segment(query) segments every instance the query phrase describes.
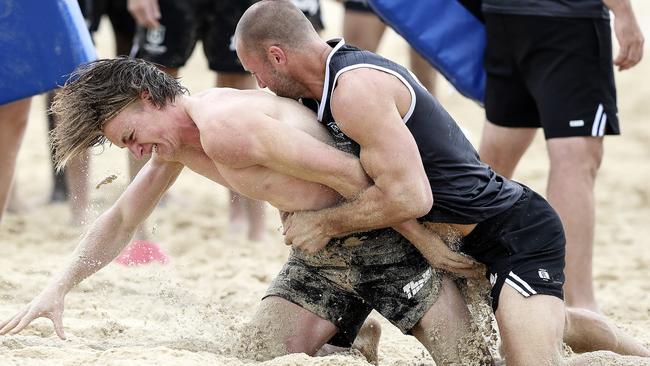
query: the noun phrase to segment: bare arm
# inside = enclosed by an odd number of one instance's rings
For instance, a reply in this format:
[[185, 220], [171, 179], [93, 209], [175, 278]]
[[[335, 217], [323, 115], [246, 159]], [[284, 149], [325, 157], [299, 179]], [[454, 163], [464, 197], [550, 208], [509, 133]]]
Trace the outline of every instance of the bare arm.
[[603, 0], [604, 4], [614, 13], [614, 31], [620, 46], [619, 53], [613, 63], [618, 66], [620, 71], [628, 69], [636, 65], [643, 58], [643, 49], [644, 37], [638, 24], [630, 2], [629, 0]]
[[[316, 226], [310, 228], [329, 236], [339, 236], [354, 232], [392, 226], [424, 215], [430, 210], [433, 200], [428, 180], [424, 170], [417, 146], [412, 135], [403, 122], [395, 100], [395, 86], [390, 84], [392, 76], [385, 74], [389, 79], [376, 77], [379, 72], [374, 71], [375, 75], [367, 75], [373, 70], [363, 70], [362, 74], [343, 79], [348, 74], [358, 72], [354, 70], [344, 74], [341, 78], [332, 98], [332, 110], [339, 126], [343, 132], [361, 146], [360, 161], [364, 169], [374, 183], [364, 189], [351, 200], [341, 205], [313, 213]], [[407, 105], [410, 100], [407, 89], [400, 84], [407, 96]]]
[[[232, 167], [243, 167], [255, 165], [262, 165], [274, 171], [305, 180], [322, 184], [333, 189], [348, 200], [355, 200], [357, 196], [373, 186], [372, 182], [365, 172], [360, 160], [355, 156], [341, 151], [322, 142], [308, 133], [276, 120], [258, 111], [242, 113], [239, 109], [235, 117], [219, 123], [219, 128], [203, 134], [204, 145], [213, 159]], [[460, 254], [452, 252], [440, 238], [415, 220], [401, 223], [397, 222], [392, 226], [418, 248], [433, 266], [465, 275], [473, 274], [470, 270], [476, 265], [472, 260]], [[300, 238], [287, 234], [287, 243], [307, 252], [314, 252], [322, 248], [329, 240], [329, 235], [318, 236], [318, 232], [305, 227]], [[291, 215], [283, 215], [283, 221], [287, 230], [291, 227], [291, 219], [287, 220]], [[377, 210], [376, 205], [367, 210]], [[214, 146], [219, 149], [209, 149]], [[380, 205], [385, 203], [373, 202]]]
[[371, 182], [356, 156], [341, 151], [317, 139], [308, 133], [280, 121], [274, 119], [259, 111], [238, 112], [236, 118], [221, 122], [218, 127], [204, 133], [203, 139], [211, 139], [203, 143], [208, 154], [216, 161], [229, 167], [240, 168], [257, 165], [266, 167], [274, 171], [304, 180], [319, 183], [333, 189], [345, 197], [351, 197], [358, 193], [361, 187], [367, 187]]
[[47, 287], [22, 311], [0, 324], [0, 335], [10, 332], [14, 334], [20, 331], [37, 317], [45, 316], [52, 320], [58, 336], [65, 339], [62, 327], [63, 300], [65, 296], [73, 287], [111, 262], [129, 242], [137, 227], [152, 211], [162, 195], [174, 181], [182, 169], [182, 164], [165, 162], [152, 158], [142, 169], [113, 206], [98, 218], [78, 245], [71, 260], [63, 271], [54, 277]]

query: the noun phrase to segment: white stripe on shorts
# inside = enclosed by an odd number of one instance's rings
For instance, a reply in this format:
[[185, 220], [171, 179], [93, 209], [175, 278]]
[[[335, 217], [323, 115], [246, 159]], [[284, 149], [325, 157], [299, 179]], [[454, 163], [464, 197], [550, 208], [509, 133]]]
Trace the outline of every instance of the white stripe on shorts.
[[599, 126], [602, 121], [603, 106], [601, 102], [597, 107], [597, 111], [592, 125], [592, 136], [598, 136]]
[[524, 287], [532, 294], [537, 294], [537, 292], [528, 284], [522, 279], [511, 271], [508, 276], [513, 280], [517, 282], [520, 285]]
[[606, 112], [605, 114], [604, 112], [601, 119], [601, 123], [599, 129], [598, 136], [604, 136], [604, 132], [606, 124], [607, 118]]
[[525, 297], [529, 297], [531, 295], [515, 283], [509, 278], [505, 278], [505, 283], [509, 285]]

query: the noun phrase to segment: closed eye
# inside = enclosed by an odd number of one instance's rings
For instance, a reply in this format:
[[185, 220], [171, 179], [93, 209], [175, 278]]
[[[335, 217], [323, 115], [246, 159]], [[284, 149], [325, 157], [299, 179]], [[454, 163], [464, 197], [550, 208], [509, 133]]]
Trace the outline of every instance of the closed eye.
[[128, 137], [123, 137], [122, 139], [122, 143], [123, 145], [127, 145], [127, 143], [133, 141], [134, 137], [134, 131], [132, 131]]

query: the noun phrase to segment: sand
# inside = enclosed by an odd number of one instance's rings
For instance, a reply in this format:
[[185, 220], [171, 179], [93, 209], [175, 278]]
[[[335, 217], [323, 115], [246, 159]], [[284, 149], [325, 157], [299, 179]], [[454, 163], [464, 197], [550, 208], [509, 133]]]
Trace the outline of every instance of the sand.
[[[225, 190], [191, 172], [184, 172], [172, 190], [167, 204], [154, 212], [149, 221], [148, 233], [172, 256], [169, 264], [127, 268], [112, 263], [67, 295], [64, 323], [68, 341], [59, 341], [47, 319], [37, 320], [18, 336], [0, 337], [0, 365], [180, 365], [193, 364], [238, 365], [257, 364], [255, 352], [241, 352], [239, 341], [267, 286], [283, 264], [288, 252], [281, 239], [278, 215], [273, 209], [267, 208], [268, 239], [258, 243], [249, 242], [241, 236], [229, 234], [227, 228], [227, 194]], [[617, 74], [623, 136], [606, 138], [605, 156], [597, 183], [597, 223], [594, 261], [595, 281], [598, 299], [604, 313], [646, 344], [650, 343], [650, 225], [646, 224], [650, 216], [650, 130], [647, 119], [650, 114], [650, 61], [644, 60], [636, 69]], [[45, 286], [50, 275], [62, 267], [83, 232], [69, 225], [70, 213], [67, 204], [44, 205], [50, 190], [50, 165], [47, 153], [43, 97], [37, 97], [34, 102], [29, 126], [18, 161], [17, 179], [18, 193], [31, 209], [23, 215], [8, 214], [0, 230], [0, 319], [14, 314]], [[93, 157], [90, 182], [92, 203], [91, 214], [96, 216], [114, 202], [127, 183], [126, 153], [109, 147], [103, 154]], [[380, 363], [384, 365], [433, 365], [433, 361], [415, 339], [401, 334], [381, 318], [384, 327], [379, 352]], [[472, 142], [477, 144], [484, 118], [482, 110], [441, 82], [438, 87], [439, 99], [470, 133]], [[543, 193], [548, 165], [543, 138], [540, 133], [516, 173], [516, 178]], [[320, 358], [292, 354], [262, 364], [267, 365], [368, 365], [359, 354], [350, 353]], [[185, 84], [194, 92], [212, 86], [215, 77], [208, 70], [202, 52], [197, 50], [181, 75]], [[341, 10], [338, 3], [325, 0], [326, 36], [340, 34]], [[406, 61], [406, 46], [390, 32], [379, 51], [402, 63]], [[110, 57], [113, 51], [108, 22], [104, 22], [97, 38], [100, 55]], [[637, 13], [646, 35], [650, 37], [650, 3], [636, 1]], [[113, 174], [117, 179], [110, 184], [99, 184]]]

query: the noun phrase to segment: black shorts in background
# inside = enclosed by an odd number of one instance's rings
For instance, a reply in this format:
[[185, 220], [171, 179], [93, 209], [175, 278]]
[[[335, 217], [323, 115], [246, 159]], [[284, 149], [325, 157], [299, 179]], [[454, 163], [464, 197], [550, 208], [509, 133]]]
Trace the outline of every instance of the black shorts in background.
[[324, 25], [321, 11], [320, 0], [292, 0], [293, 4], [300, 9], [310, 22], [316, 31], [319, 32], [324, 29]]
[[136, 25], [134, 20], [127, 9], [127, 0], [79, 0], [79, 4], [90, 32], [94, 32], [98, 30], [101, 20], [104, 15], [108, 16], [114, 31], [116, 35], [132, 39], [135, 33]]
[[345, 1], [344, 2], [344, 8], [347, 10], [365, 12], [369, 12], [374, 13], [373, 9], [372, 9], [368, 3], [368, 0], [347, 0]]
[[543, 127], [546, 139], [561, 137], [614, 135], [620, 134], [617, 112], [612, 57], [611, 32], [608, 20], [592, 18], [569, 18], [485, 13], [487, 44], [484, 63], [487, 74], [485, 101], [487, 119], [494, 124], [506, 127]]
[[207, 0], [159, 0], [161, 14], [160, 27], [155, 29], [138, 28], [134, 49], [132, 56], [154, 62], [169, 68], [178, 68], [184, 65], [191, 55], [198, 40], [202, 41], [205, 54], [208, 60], [210, 69], [219, 72], [245, 72], [236, 54], [233, 38], [237, 23], [247, 8], [257, 1], [253, 0], [221, 0], [217, 1]]

